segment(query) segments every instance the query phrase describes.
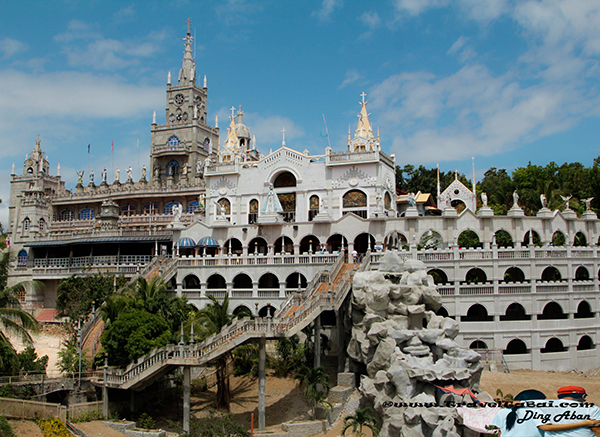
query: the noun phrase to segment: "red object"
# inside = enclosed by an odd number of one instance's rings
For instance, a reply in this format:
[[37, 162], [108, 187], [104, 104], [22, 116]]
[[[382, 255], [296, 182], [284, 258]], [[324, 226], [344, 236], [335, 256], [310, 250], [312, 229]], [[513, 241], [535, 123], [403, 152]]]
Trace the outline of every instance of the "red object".
[[254, 415], [255, 414], [251, 413], [251, 437], [253, 437], [253, 423]]
[[581, 387], [575, 386], [564, 386], [566, 387], [559, 388], [557, 393], [559, 394], [557, 395], [579, 394], [581, 395], [586, 393], [585, 389]]
[[445, 393], [450, 393], [457, 394], [462, 396], [464, 395], [468, 395], [476, 402], [480, 402], [476, 396], [470, 389], [466, 388], [456, 389], [453, 385], [445, 386], [441, 386], [435, 385], [439, 390]]
[[114, 151], [114, 141], [111, 141], [111, 150]]

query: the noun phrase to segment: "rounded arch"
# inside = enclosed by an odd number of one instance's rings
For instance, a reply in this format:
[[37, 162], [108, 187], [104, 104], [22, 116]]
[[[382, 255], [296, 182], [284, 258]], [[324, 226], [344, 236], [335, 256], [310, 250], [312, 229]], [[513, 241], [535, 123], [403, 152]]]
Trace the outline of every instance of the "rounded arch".
[[503, 354], [510, 355], [527, 354], [529, 351], [525, 343], [520, 339], [513, 339], [507, 343], [506, 349], [503, 350]]
[[224, 198], [220, 198], [217, 202], [218, 206], [216, 205], [215, 204], [216, 214], [218, 215], [222, 215], [229, 216], [231, 213], [231, 203], [228, 198], [222, 197]]
[[192, 274], [187, 274], [189, 275], [185, 276], [182, 282], [182, 285], [184, 289], [199, 289], [201, 288], [200, 281], [196, 275]]
[[417, 248], [418, 250], [427, 249], [432, 249], [439, 248], [443, 243], [443, 239], [441, 233], [433, 229], [429, 229], [421, 234]]
[[342, 214], [353, 213], [363, 218], [367, 218], [368, 199], [367, 195], [364, 191], [357, 189], [351, 189], [342, 195]]
[[575, 276], [575, 280], [580, 281], [586, 281], [590, 279], [590, 275], [588, 269], [584, 266], [580, 266], [576, 269]]
[[275, 307], [269, 304], [267, 304], [260, 309], [258, 315], [260, 317], [273, 317], [276, 311]]
[[374, 252], [375, 244], [375, 238], [369, 233], [360, 233], [354, 240], [354, 249], [360, 254], [366, 253], [369, 250]]
[[498, 247], [514, 247], [514, 243], [512, 234], [508, 231], [503, 229], [499, 229], [501, 230], [496, 231], [494, 235], [494, 240]]
[[302, 274], [298, 272], [294, 272], [289, 275], [286, 279], [286, 289], [292, 290], [299, 289], [305, 289], [307, 286], [307, 281], [306, 277]]
[[574, 315], [574, 318], [592, 318], [594, 317], [594, 313], [592, 311], [591, 305], [585, 300], [583, 300], [578, 304], [577, 311]]
[[[540, 246], [542, 245], [540, 236], [539, 236], [538, 232], [534, 230], [529, 230], [531, 231], [527, 231], [522, 242], [522, 245], [526, 246], [530, 244], [532, 242], [535, 246]], [[531, 242], [531, 233], [533, 235], [532, 240]]]
[[506, 282], [521, 282], [525, 281], [525, 275], [523, 271], [519, 268], [517, 267], [510, 267], [505, 271], [503, 279]]
[[17, 257], [17, 267], [21, 268], [26, 267], [28, 258], [28, 254], [27, 250], [23, 249], [21, 249], [18, 254]]
[[443, 317], [450, 317], [448, 312], [446, 308], [443, 306], [441, 306], [438, 310], [437, 312], [436, 310], [436, 315]]
[[548, 339], [545, 345], [545, 347], [540, 349], [541, 354], [542, 353], [550, 353], [563, 352], [567, 350], [567, 349], [563, 344], [563, 343], [560, 339], [556, 337], [551, 337], [553, 338]]
[[320, 242], [318, 238], [314, 235], [307, 235], [301, 239], [299, 248], [300, 254], [307, 253], [314, 253], [318, 251], [320, 247]]
[[583, 335], [580, 339], [577, 346], [577, 350], [588, 350], [595, 349], [595, 345], [591, 337], [587, 335]]
[[384, 239], [384, 248], [387, 250], [395, 250], [408, 249], [408, 241], [406, 236], [402, 233], [395, 231], [391, 231], [393, 232], [388, 233]]
[[479, 340], [475, 340], [469, 345], [469, 349], [475, 350], [479, 349], [480, 350], [486, 350], [488, 349], [488, 345], [483, 341]]
[[513, 302], [508, 306], [506, 310], [505, 315], [499, 317], [501, 321], [519, 321], [530, 320], [531, 316], [527, 314], [525, 309], [520, 303]]
[[274, 246], [274, 253], [277, 254], [285, 253], [288, 254], [294, 254], [294, 247], [293, 240], [287, 236], [281, 236], [275, 241]]
[[553, 266], [548, 266], [550, 267], [546, 267], [542, 273], [541, 278], [542, 281], [559, 281], [563, 278], [560, 272], [557, 268]]
[[552, 244], [553, 246], [558, 247], [565, 246], [566, 243], [566, 239], [565, 234], [560, 230], [558, 230], [553, 233], [552, 238]]
[[384, 198], [384, 206], [386, 210], [392, 210], [394, 209], [392, 205], [392, 198], [391, 194], [387, 191], [385, 191]]
[[469, 270], [466, 275], [465, 280], [468, 284], [475, 283], [485, 283], [487, 280], [487, 276], [485, 272], [485, 271], [480, 268], [476, 267]]
[[273, 183], [274, 188], [291, 187], [297, 187], [297, 178], [291, 171], [285, 170], [275, 176], [272, 183]]
[[575, 234], [573, 244], [575, 246], [579, 246], [579, 247], [588, 245], [586, 235], [581, 231], [580, 231]]
[[253, 287], [252, 280], [249, 275], [248, 275], [244, 273], [238, 273], [233, 279], [232, 288], [235, 289], [252, 289]]
[[212, 275], [207, 279], [207, 289], [225, 289], [226, 287], [226, 282], [224, 278], [224, 277], [219, 274], [216, 273]]
[[264, 238], [260, 237], [255, 237], [249, 242], [247, 250], [249, 255], [254, 254], [260, 254], [267, 255], [268, 251], [268, 246], [267, 242]]
[[258, 220], [258, 212], [260, 204], [260, 202], [256, 199], [251, 199], [248, 203], [248, 224], [251, 225], [257, 222]]
[[318, 195], [314, 194], [310, 196], [309, 201], [308, 220], [311, 221], [317, 216], [320, 210], [320, 199]]
[[461, 319], [462, 322], [478, 322], [493, 321], [493, 316], [489, 316], [486, 307], [480, 304], [475, 304], [468, 308], [467, 316], [462, 316]]
[[23, 231], [25, 231], [29, 230], [31, 223], [31, 219], [30, 221], [29, 217], [25, 217], [23, 221], [22, 222], [22, 227]]
[[538, 320], [547, 320], [564, 319], [568, 318], [568, 315], [564, 313], [562, 306], [556, 302], [548, 302], [544, 307], [542, 314], [538, 315]]
[[348, 241], [344, 235], [340, 234], [332, 234], [327, 240], [326, 245], [328, 251], [332, 253], [336, 252], [340, 252], [343, 250], [347, 250], [348, 246]]
[[225, 242], [223, 246], [224, 249], [226, 253], [236, 255], [242, 255], [243, 251], [243, 246], [240, 240], [236, 238], [231, 238]]
[[233, 310], [232, 314], [237, 317], [241, 315], [239, 314], [253, 314], [251, 310], [247, 306], [242, 304], [243, 305], [239, 305]]
[[457, 239], [457, 243], [460, 248], [481, 248], [482, 244], [479, 235], [476, 231], [469, 229], [462, 231], [459, 235]]
[[277, 276], [272, 273], [264, 273], [260, 278], [258, 284], [258, 288], [261, 289], [272, 289], [279, 288], [279, 280]]
[[78, 216], [79, 220], [90, 220], [94, 218], [95, 216], [95, 212], [93, 208], [84, 208], [82, 209], [81, 209]]
[[73, 210], [69, 209], [63, 209], [59, 214], [59, 221], [72, 221], [74, 218], [74, 214]]
[[428, 271], [428, 275], [432, 276], [435, 284], [444, 284], [448, 283], [448, 277], [446, 273], [443, 270], [439, 269], [432, 269]]

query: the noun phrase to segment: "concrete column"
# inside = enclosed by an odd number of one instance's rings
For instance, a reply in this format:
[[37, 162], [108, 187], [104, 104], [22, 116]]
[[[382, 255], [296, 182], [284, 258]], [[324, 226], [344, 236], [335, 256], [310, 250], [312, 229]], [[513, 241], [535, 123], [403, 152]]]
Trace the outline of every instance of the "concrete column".
[[265, 414], [266, 406], [265, 408], [266, 378], [266, 337], [261, 337], [259, 341], [259, 383], [258, 406], [258, 417], [259, 431], [265, 431]]
[[336, 311], [336, 317], [338, 350], [338, 373], [344, 372], [346, 353], [344, 345], [345, 344], [344, 333], [343, 319], [344, 315], [343, 307], [340, 307], [340, 309]]
[[103, 403], [103, 408], [102, 412], [104, 420], [105, 419], [107, 419], [109, 414], [108, 403], [108, 394], [107, 379], [108, 359], [109, 358], [105, 357], [104, 371], [103, 378], [103, 391], [102, 395]]
[[320, 315], [316, 317], [314, 327], [314, 367], [317, 368], [321, 365], [321, 341], [320, 337], [321, 329], [320, 319]]
[[191, 381], [191, 366], [184, 366], [183, 370], [183, 374], [184, 378], [183, 381], [183, 431], [189, 434], [190, 428], [190, 403]]

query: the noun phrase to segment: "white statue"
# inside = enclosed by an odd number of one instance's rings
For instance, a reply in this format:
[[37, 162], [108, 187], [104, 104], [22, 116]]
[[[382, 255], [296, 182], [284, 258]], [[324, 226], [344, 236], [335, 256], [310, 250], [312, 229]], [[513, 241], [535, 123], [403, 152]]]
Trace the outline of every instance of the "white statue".
[[117, 166], [117, 168], [115, 172], [115, 181], [120, 181], [120, 170]]
[[183, 209], [181, 204], [179, 203], [177, 203], [177, 204], [173, 206], [172, 211], [174, 218], [173, 222], [174, 221], [180, 221]]
[[482, 192], [481, 196], [483, 207], [486, 208], [488, 207], [488, 198], [486, 193], [484, 192]]
[[205, 199], [205, 193], [201, 193], [198, 198], [199, 205], [199, 209], [204, 209]]
[[186, 161], [183, 166], [183, 168], [182, 172], [184, 176], [187, 176], [188, 172], [188, 164]]
[[198, 106], [196, 105], [194, 105], [193, 114], [193, 118], [196, 119], [198, 118]]
[[202, 161], [198, 160], [196, 164], [196, 174], [201, 174], [202, 172]]
[[572, 195], [567, 196], [563, 196], [561, 195], [562, 200], [564, 201], [566, 205], [565, 209], [570, 209], [570, 205], [569, 204], [572, 197]]
[[147, 171], [146, 167], [147, 166], [143, 165], [141, 173], [141, 179], [145, 180], [146, 179]]
[[274, 187], [271, 182], [268, 194], [267, 193], [266, 199], [262, 208], [261, 209], [261, 213], [265, 213], [269, 214], [276, 213], [282, 213], [283, 209], [277, 195], [274, 191]]
[[381, 204], [382, 196], [378, 194], [376, 196], [376, 208], [379, 210], [381, 208]]
[[516, 189], [513, 193], [513, 208], [519, 208], [518, 202], [519, 200], [519, 196], [517, 191]]
[[591, 202], [594, 198], [595, 197], [591, 197], [583, 200], [586, 206], [586, 211], [591, 211]]
[[212, 201], [215, 203], [217, 210], [218, 215], [220, 216], [225, 214], [226, 212], [225, 208], [219, 203], [216, 201]]
[[416, 198], [414, 193], [410, 193], [408, 194], [408, 198], [409, 206], [411, 207], [415, 207], [416, 205]]
[[132, 168], [130, 165], [126, 171], [128, 176], [128, 180], [132, 180]]
[[107, 181], [107, 172], [106, 168], [104, 168], [101, 174], [102, 179], [102, 183], [106, 183]]
[[78, 176], [78, 180], [77, 184], [79, 185], [83, 184], [82, 183], [84, 172], [84, 170], [80, 171], [76, 171], [76, 172]]
[[547, 208], [547, 199], [545, 195], [545, 194], [542, 193], [540, 196], [540, 200], [542, 205], [542, 208]]
[[94, 185], [94, 173], [93, 168], [91, 171], [90, 169], [89, 180], [90, 185]]

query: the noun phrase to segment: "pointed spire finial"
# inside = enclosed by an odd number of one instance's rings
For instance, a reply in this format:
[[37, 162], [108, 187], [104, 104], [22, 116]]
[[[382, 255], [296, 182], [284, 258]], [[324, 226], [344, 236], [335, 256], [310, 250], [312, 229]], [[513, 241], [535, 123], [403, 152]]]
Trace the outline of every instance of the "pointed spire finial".
[[171, 85], [171, 72], [169, 69], [168, 73], [167, 84], [170, 85]]
[[282, 130], [283, 131], [281, 131], [283, 135], [282, 146], [286, 146], [285, 137], [285, 133], [286, 131], [284, 126]]
[[362, 98], [362, 102], [363, 104], [367, 102], [365, 102], [366, 93], [364, 93], [364, 91], [360, 94]]
[[215, 118], [215, 128], [218, 128], [218, 115], [216, 115]]
[[187, 34], [190, 35], [191, 35], [190, 27], [192, 20], [191, 18], [188, 18], [187, 22], [186, 20], [187, 26]]
[[153, 111], [153, 113], [152, 124], [156, 124], [156, 111]]
[[207, 88], [207, 80], [206, 75], [204, 75], [204, 79], [203, 86], [205, 88]]
[[230, 109], [231, 113], [231, 117], [233, 118], [234, 116], [235, 108], [233, 105]]

